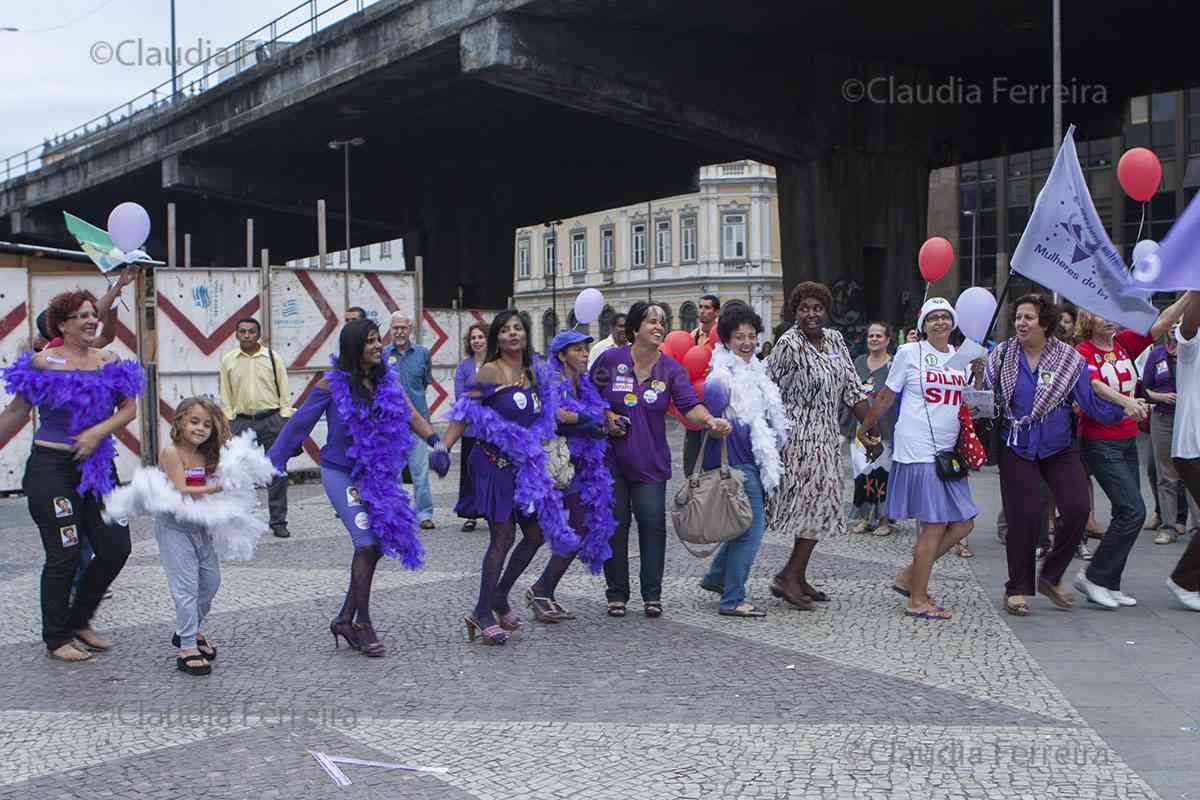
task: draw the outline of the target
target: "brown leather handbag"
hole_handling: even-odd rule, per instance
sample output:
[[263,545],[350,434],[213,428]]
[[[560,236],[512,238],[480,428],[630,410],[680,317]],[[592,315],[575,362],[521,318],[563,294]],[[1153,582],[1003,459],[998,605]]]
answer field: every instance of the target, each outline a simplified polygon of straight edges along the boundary
[[[676,494],[671,515],[674,529],[684,547],[694,556],[704,558],[711,556],[722,542],[736,538],[748,531],[753,519],[751,506],[743,486],[743,477],[741,472],[728,466],[727,441],[721,440],[721,466],[715,469],[702,471],[703,454],[708,435],[706,431],[700,444],[700,453],[692,474]],[[701,545],[697,550],[692,545]]]

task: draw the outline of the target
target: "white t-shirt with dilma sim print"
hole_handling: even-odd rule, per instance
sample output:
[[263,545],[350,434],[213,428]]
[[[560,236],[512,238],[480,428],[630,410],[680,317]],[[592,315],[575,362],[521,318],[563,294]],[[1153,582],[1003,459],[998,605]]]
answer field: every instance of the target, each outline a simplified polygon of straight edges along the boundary
[[968,386],[965,371],[944,369],[944,365],[957,351],[951,345],[946,352],[940,352],[926,341],[905,344],[898,348],[885,385],[899,397],[900,410],[893,443],[893,460],[902,463],[932,463],[937,452],[954,448],[959,434],[959,410],[962,403],[962,390]]

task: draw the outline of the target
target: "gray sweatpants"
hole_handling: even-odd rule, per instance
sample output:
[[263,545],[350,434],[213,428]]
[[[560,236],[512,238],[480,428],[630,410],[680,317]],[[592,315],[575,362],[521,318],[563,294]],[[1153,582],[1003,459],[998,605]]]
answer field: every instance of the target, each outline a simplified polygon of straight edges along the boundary
[[176,631],[180,638],[180,646],[182,650],[196,649],[196,637],[201,623],[208,613],[220,583],[220,567],[211,536],[205,528],[180,522],[171,516],[163,515],[155,518],[155,534],[169,590],[175,605],[176,617]]

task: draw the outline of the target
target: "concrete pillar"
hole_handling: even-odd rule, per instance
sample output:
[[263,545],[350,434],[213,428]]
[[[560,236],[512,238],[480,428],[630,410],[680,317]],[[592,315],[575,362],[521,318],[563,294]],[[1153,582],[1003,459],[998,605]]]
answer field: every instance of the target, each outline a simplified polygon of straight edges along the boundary
[[[844,277],[853,279],[863,291],[866,317],[882,317],[897,324],[911,323],[921,303],[923,288],[917,268],[917,253],[926,231],[929,169],[923,157],[896,154],[879,155],[841,151],[804,163],[781,163],[776,165],[780,211],[784,296],[798,283],[809,279],[831,284]],[[865,275],[864,263],[871,248],[882,249],[882,262],[874,275]]]

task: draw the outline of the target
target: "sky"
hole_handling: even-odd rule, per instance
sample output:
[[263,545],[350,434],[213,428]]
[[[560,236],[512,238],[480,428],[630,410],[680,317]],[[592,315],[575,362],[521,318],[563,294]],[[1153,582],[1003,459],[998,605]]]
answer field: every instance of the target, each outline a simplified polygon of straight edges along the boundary
[[[0,31],[0,173],[4,159],[120,106],[170,78],[170,0],[0,0],[0,28],[17,27],[17,32]],[[179,71],[186,69],[188,57],[220,50],[301,4],[301,0],[176,0],[176,47],[185,52]],[[334,22],[355,9],[352,0],[322,17]],[[288,28],[307,18],[308,3],[289,18]],[[339,0],[318,0],[318,10],[331,9]],[[306,26],[287,38],[300,39],[311,30]]]

